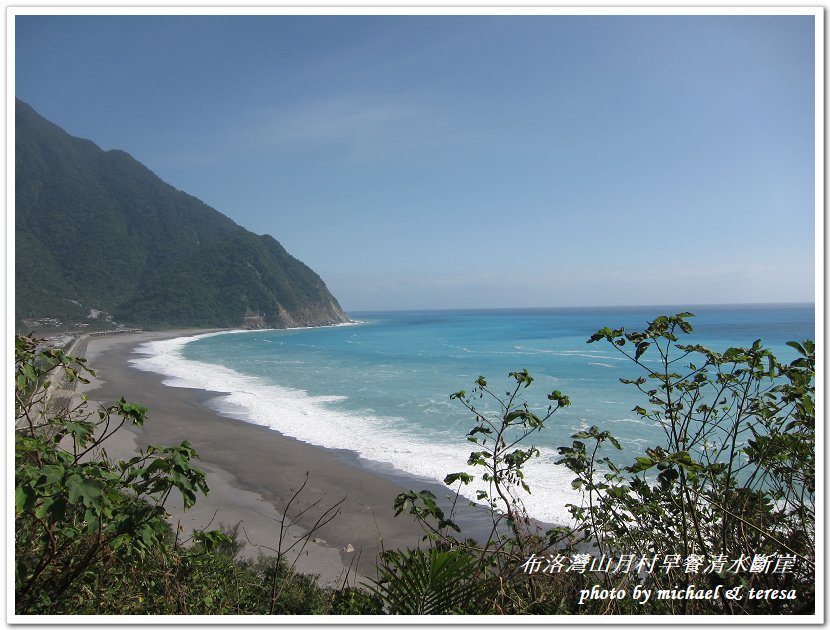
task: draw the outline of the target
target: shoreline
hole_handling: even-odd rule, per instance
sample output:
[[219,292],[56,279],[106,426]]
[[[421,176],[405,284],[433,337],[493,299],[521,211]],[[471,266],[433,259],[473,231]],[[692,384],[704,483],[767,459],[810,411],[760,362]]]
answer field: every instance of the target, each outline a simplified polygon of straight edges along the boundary
[[291,506],[303,508],[319,501],[286,535],[283,549],[308,532],[323,511],[343,499],[336,517],[311,535],[295,565],[300,572],[318,574],[321,585],[339,586],[347,579],[351,585],[364,577],[375,577],[375,560],[381,550],[417,546],[424,532],[409,515],[394,516],[393,501],[396,495],[410,489],[421,490],[424,484],[404,485],[409,476],[386,475],[366,470],[353,452],[325,449],[285,436],[271,429],[219,414],[207,403],[221,393],[163,385],[163,375],[141,370],[128,364],[136,346],[144,342],[221,331],[201,329],[88,337],[76,346],[76,355],[82,352],[97,375],[88,386],[78,387],[77,394],[88,393],[90,400],[109,404],[121,397],[149,408],[144,427],[124,427],[102,446],[112,459],[126,459],[150,444],[171,445],[188,439],[200,456],[195,465],[206,472],[210,494],[198,497],[196,505],[184,513],[179,500],[166,505],[172,526],[180,525],[185,539],[196,528],[212,529],[241,522],[239,539],[247,543],[237,557],[256,558],[259,552],[272,556],[278,543],[281,506],[286,506],[309,472],[307,485]]

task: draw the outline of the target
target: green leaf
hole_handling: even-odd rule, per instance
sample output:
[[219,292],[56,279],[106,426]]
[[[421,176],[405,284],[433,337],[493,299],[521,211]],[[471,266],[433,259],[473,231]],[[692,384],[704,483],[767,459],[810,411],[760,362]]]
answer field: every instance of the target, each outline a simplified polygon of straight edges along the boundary
[[476,558],[456,550],[444,552],[434,548],[428,551],[417,550],[389,551],[382,554],[378,567],[378,581],[372,580],[372,591],[381,599],[390,613],[415,615],[446,614],[473,611],[479,612],[489,590],[489,583],[480,578]]
[[525,388],[529,387],[533,381],[533,377],[529,374],[527,369],[524,369],[520,372],[511,372],[507,375],[513,378],[520,384],[524,384]]
[[101,506],[103,499],[102,490],[104,485],[99,481],[94,479],[84,478],[77,474],[73,474],[67,478],[66,483],[69,494],[69,502],[73,504],[80,502],[88,506]]
[[141,405],[134,403],[128,403],[122,398],[118,403],[118,413],[126,418],[130,419],[134,425],[142,426],[147,412],[147,408]]
[[510,412],[503,418],[506,423],[514,422],[513,421],[520,418],[527,418],[528,412],[521,410],[517,410]]
[[35,509],[35,516],[39,519],[44,519],[47,515],[54,501],[54,497],[46,497]]
[[31,509],[34,505],[37,498],[37,492],[31,487],[27,485],[17,485],[15,492],[15,502],[16,512],[18,515]]
[[630,467],[630,471],[635,473],[644,471],[649,469],[655,466],[657,462],[649,457],[636,457],[635,464]]
[[204,545],[207,550],[213,550],[222,545],[232,544],[234,542],[226,535],[218,530],[213,530],[206,532],[195,532],[193,537],[195,543]]
[[447,475],[444,479],[444,485],[450,485],[458,481],[465,485],[466,485],[473,481],[474,477],[468,473],[462,472],[455,472]]
[[23,372],[28,379],[32,381],[37,381],[37,375],[32,365],[30,364],[23,364]]
[[66,471],[62,465],[49,465],[45,465],[40,468],[38,472],[38,486],[44,486],[56,483],[62,480]]
[[804,347],[799,343],[795,341],[786,341],[786,345],[798,351],[801,355],[806,356],[807,354]]

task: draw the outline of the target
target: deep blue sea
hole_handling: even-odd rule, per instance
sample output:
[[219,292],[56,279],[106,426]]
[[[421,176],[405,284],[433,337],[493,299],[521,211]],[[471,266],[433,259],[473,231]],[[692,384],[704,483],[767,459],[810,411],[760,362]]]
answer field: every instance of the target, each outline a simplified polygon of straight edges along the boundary
[[478,375],[484,375],[497,394],[510,388],[509,372],[527,369],[536,381],[523,393],[530,406],[547,407],[547,394],[556,389],[570,397],[572,405],[557,412],[530,442],[541,449],[541,457],[527,464],[527,479],[534,493],[526,503],[530,515],[550,523],[567,521],[566,503],[577,500],[570,483],[573,475],[556,464],[557,446],[570,444],[572,433],[595,424],[612,432],[632,456],[648,446],[662,443],[662,428],[647,423],[630,410],[636,405],[648,406],[637,391],[618,380],[640,376],[639,368],[606,343],[586,343],[591,334],[604,326],[642,329],[658,315],[692,311],[694,331],[685,341],[722,351],[731,346],[748,346],[759,338],[784,361],[796,357],[785,341],[815,339],[814,305],[772,305],[766,306],[637,307],[379,312],[349,313],[355,324],[323,328],[232,332],[145,343],[135,366],[165,374],[167,385],[200,388],[222,393],[210,403],[223,414],[259,424],[318,446],[354,451],[369,468],[395,467],[398,471],[440,482],[447,473],[463,470],[472,447],[465,435],[474,426],[471,414],[449,395],[459,390],[471,390]]

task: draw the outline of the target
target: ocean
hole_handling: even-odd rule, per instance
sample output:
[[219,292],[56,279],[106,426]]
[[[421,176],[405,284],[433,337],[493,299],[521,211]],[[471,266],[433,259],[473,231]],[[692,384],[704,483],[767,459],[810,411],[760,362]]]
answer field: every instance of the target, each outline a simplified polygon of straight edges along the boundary
[[[411,489],[419,490],[421,481],[440,483],[449,472],[471,471],[465,463],[474,446],[465,437],[474,425],[472,414],[449,395],[460,390],[471,391],[478,376],[484,375],[495,393],[502,394],[512,387],[507,373],[526,369],[536,379],[522,394],[532,408],[547,408],[547,394],[556,389],[569,397],[572,405],[556,412],[542,431],[529,436],[527,443],[539,447],[541,456],[526,463],[526,479],[533,493],[524,500],[530,516],[548,523],[568,523],[567,503],[580,501],[571,484],[573,473],[556,464],[558,446],[572,444],[572,434],[593,424],[612,432],[624,448],[624,461],[630,461],[647,447],[664,443],[662,429],[632,413],[634,405],[648,406],[641,394],[618,379],[640,377],[639,368],[605,342],[586,343],[591,334],[603,327],[641,329],[657,316],[691,310],[694,332],[684,342],[702,344],[719,351],[761,340],[782,360],[791,361],[796,355],[785,341],[815,339],[814,305],[577,308],[375,312],[349,313],[355,324],[321,328],[244,331],[210,334],[144,343],[132,362],[137,368],[163,373],[165,385],[203,389],[218,393],[208,404],[224,415],[265,426],[313,445],[355,452],[359,464],[379,474],[396,472],[411,476]],[[464,489],[467,497],[475,497],[475,485]]]

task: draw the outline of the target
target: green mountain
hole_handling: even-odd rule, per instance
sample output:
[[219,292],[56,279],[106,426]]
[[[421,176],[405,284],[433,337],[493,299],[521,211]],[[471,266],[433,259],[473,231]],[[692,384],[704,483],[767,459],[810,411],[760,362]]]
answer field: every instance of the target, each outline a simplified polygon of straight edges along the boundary
[[212,326],[290,327],[304,325],[326,325],[349,320],[317,274],[290,254],[271,236],[251,233],[196,198],[170,186],[129,155],[120,150],[103,151],[91,141],[72,137],[21,101],[16,100],[15,301],[17,321],[51,317],[78,321],[100,310],[122,324],[155,327]]

